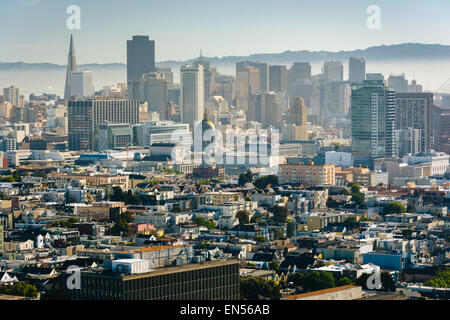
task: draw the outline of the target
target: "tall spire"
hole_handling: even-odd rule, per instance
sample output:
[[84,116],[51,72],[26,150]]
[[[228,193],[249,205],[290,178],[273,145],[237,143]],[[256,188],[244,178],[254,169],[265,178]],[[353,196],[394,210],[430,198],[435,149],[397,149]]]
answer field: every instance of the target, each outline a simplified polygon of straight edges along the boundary
[[65,86],[64,99],[67,100],[70,98],[71,84],[71,72],[77,70],[76,62],[76,58],[73,39],[73,35],[71,35],[70,40],[70,45],[69,49],[68,60],[66,78]]

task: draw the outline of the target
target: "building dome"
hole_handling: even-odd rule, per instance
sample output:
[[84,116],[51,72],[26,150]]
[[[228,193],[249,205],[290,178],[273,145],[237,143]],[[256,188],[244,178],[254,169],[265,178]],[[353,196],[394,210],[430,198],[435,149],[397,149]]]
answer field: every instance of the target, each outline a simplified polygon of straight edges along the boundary
[[202,121],[202,131],[204,132],[210,129],[215,129],[215,125],[208,119],[208,115],[206,111],[204,114],[204,117]]

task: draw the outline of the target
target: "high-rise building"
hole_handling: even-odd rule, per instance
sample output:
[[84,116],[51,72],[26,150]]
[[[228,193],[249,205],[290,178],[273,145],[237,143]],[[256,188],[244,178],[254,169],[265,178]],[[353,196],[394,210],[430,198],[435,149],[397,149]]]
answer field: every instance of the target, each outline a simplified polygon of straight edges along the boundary
[[420,151],[427,152],[434,149],[433,144],[433,93],[396,93],[396,130],[411,128],[414,129],[420,129]]
[[73,39],[73,37],[71,34],[70,40],[70,44],[68,57],[68,61],[66,74],[66,78],[64,95],[64,99],[66,100],[70,99],[71,89],[71,76],[73,71],[77,71],[76,58]]
[[247,112],[249,100],[250,96],[254,95],[260,92],[259,87],[260,87],[259,80],[259,69],[252,66],[237,67],[236,80],[236,103],[237,107]]
[[300,80],[311,80],[311,66],[309,62],[296,62],[291,66],[290,70],[292,75],[292,79],[293,81]]
[[203,66],[199,65],[185,65],[181,67],[181,94],[180,98],[181,102],[181,118],[183,123],[188,123],[191,128],[194,128],[195,121],[200,121],[203,119],[204,109],[204,91]]
[[409,80],[405,79],[405,75],[404,73],[400,75],[390,75],[388,79],[388,87],[397,92],[398,93],[403,93],[408,92],[408,81]]
[[250,103],[249,116],[249,120],[261,123],[263,128],[268,128],[271,126],[279,128],[281,127],[282,119],[281,105],[279,96],[274,92],[267,92],[263,94],[258,94],[254,96],[254,102]]
[[13,86],[6,88],[3,89],[3,102],[8,102],[13,106],[19,106],[19,89]]
[[76,97],[80,99],[92,97],[93,93],[93,77],[91,71],[71,71],[71,76],[70,97]]
[[[257,69],[258,76],[259,78],[257,82],[253,79],[252,85],[251,94],[262,93],[269,91],[270,87],[269,76],[269,65],[266,63],[253,62],[247,61],[241,62],[236,62],[236,76],[240,72],[246,72],[248,67],[252,67]],[[254,69],[253,72],[257,72]]]
[[304,102],[304,98],[298,97],[291,103],[289,110],[287,120],[287,133],[286,137],[285,137],[287,141],[303,141],[308,140],[307,119],[307,108]]
[[349,81],[353,83],[359,82],[363,82],[366,78],[366,70],[365,59],[361,57],[362,58],[358,58],[350,57],[349,60]]
[[384,82],[385,79],[383,74],[379,73],[367,73],[366,76],[366,80],[375,81],[380,81]]
[[142,103],[147,102],[148,104],[148,112],[157,112],[161,115],[163,114],[168,101],[169,101],[168,95],[169,81],[165,78],[163,74],[154,72],[153,73],[145,74],[141,79],[137,80],[133,80],[129,82],[128,89],[128,98],[131,100],[138,100]]
[[288,115],[287,122],[302,126],[307,126],[307,109],[303,98],[299,97],[296,97],[293,102],[294,103],[291,103]]
[[343,81],[343,66],[342,62],[338,61],[328,61],[324,63],[323,72],[325,79],[329,81]]
[[292,99],[292,98],[296,97],[294,94],[294,90],[296,83],[301,82],[303,82],[311,80],[311,65],[307,62],[295,62],[288,71],[287,74],[287,84],[289,97]]
[[69,150],[98,150],[98,126],[107,122],[119,124],[124,123],[132,125],[139,123],[139,101],[135,100],[115,99],[89,99],[85,100],[75,100],[69,101],[68,108],[68,130]]
[[227,104],[232,104],[235,94],[235,78],[232,76],[220,74],[216,74],[215,77],[216,88],[214,94],[215,95],[221,96],[229,103]]
[[192,63],[203,66],[204,91],[204,96],[205,102],[212,95],[214,91],[216,86],[215,81],[216,69],[210,66],[210,63],[203,58],[202,53],[200,53],[200,57]]
[[167,66],[157,66],[159,67],[155,67],[156,72],[162,74],[165,79],[166,79],[168,84],[168,88],[172,88],[173,86],[173,73],[171,67]]
[[388,158],[397,156],[397,152],[395,136],[395,120],[396,96],[395,92],[385,87],[384,83],[380,81],[370,81],[366,80],[361,84],[356,84],[352,86],[351,108],[351,117],[352,129],[351,133],[352,139],[352,152],[356,163],[369,165],[370,159],[382,157]]
[[287,90],[287,67],[283,65],[271,65],[269,68],[269,81],[270,91],[279,92],[286,92]]
[[132,37],[132,40],[127,40],[127,82],[134,80],[139,80],[145,74],[155,71],[155,43],[153,40],[149,40],[149,36],[144,36],[136,35]]

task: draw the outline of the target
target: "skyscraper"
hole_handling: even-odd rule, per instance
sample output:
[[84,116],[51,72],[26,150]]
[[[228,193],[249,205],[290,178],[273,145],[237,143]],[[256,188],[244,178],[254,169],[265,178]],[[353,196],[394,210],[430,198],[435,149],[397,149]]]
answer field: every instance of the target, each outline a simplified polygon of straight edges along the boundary
[[287,75],[287,79],[288,85],[287,83],[289,97],[292,99],[296,97],[294,94],[294,89],[296,85],[296,83],[311,80],[311,67],[310,63],[306,62],[295,62],[288,71]]
[[359,82],[363,82],[366,78],[366,69],[365,62],[364,58],[358,58],[350,57],[349,60],[349,81],[354,83]]
[[287,90],[287,70],[286,66],[282,65],[271,65],[269,68],[269,79],[270,91],[279,92],[286,92]]
[[6,88],[3,89],[3,100],[4,102],[8,102],[13,106],[19,106],[19,89],[12,86],[10,87]]
[[204,108],[204,79],[203,66],[199,65],[185,65],[181,67],[181,73],[180,77],[181,83],[181,94],[180,98],[181,106],[181,116],[182,122],[189,124],[190,128],[194,128],[194,122],[203,120]]
[[300,97],[296,97],[293,102],[290,106],[288,114],[287,122],[287,126],[288,134],[286,140],[291,141],[299,141],[308,140],[307,121],[307,108],[304,102],[304,99]]
[[400,75],[390,75],[388,79],[388,85],[390,89],[397,91],[395,92],[399,92],[403,93],[408,92],[408,81],[409,80],[405,79],[405,75],[404,73]]
[[91,71],[71,71],[71,76],[70,97],[76,96],[78,98],[87,98],[93,96],[93,79]]
[[132,125],[139,123],[139,101],[135,100],[113,99],[97,100],[90,99],[86,100],[73,100],[68,102],[68,130],[69,150],[77,151],[78,150],[98,150],[98,126],[107,122],[118,124],[126,123]]
[[255,94],[260,93],[259,73],[259,69],[255,67],[251,66],[246,66],[240,67],[236,66],[236,103],[237,107],[247,112],[248,108],[249,100],[250,96]]
[[168,91],[169,83],[163,74],[154,72],[154,73],[145,74],[140,80],[133,80],[129,82],[128,87],[128,98],[131,100],[138,99],[141,103],[148,102],[149,112],[158,112],[162,116],[164,112],[166,105],[169,100],[168,95]]
[[328,61],[324,63],[323,72],[324,75],[326,80],[331,81],[343,81],[343,66],[342,62],[338,61]]
[[70,99],[71,89],[71,73],[77,70],[76,59],[75,50],[74,48],[73,35],[71,35],[70,40],[70,44],[68,58],[65,87],[64,98],[66,100]]
[[356,165],[359,164],[369,164],[370,159],[382,157],[395,157],[397,154],[395,135],[395,118],[396,96],[395,92],[385,87],[384,83],[380,81],[366,81],[361,84],[353,85],[352,90],[351,106],[352,138],[352,151]]
[[424,152],[430,151],[433,147],[433,93],[396,93],[396,130],[412,128],[412,129],[420,129],[420,150]]
[[282,117],[281,106],[280,99],[275,92],[267,92],[263,94],[257,94],[254,98],[254,102],[250,104],[249,117],[250,121],[256,121],[262,124],[262,128],[268,128],[271,126],[279,128],[281,127]]
[[134,80],[139,80],[145,74],[155,71],[155,43],[153,40],[149,40],[149,36],[142,36],[136,35],[132,37],[132,40],[127,40],[127,82]]

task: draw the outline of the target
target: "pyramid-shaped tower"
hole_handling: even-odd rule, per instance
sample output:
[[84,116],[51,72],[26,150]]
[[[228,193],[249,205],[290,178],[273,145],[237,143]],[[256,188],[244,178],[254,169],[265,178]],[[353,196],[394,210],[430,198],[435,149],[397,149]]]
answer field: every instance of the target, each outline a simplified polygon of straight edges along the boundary
[[67,71],[66,78],[65,86],[64,99],[67,100],[70,98],[71,84],[71,72],[77,70],[76,61],[76,57],[74,47],[73,39],[73,35],[71,35],[70,40],[70,45],[68,57]]

